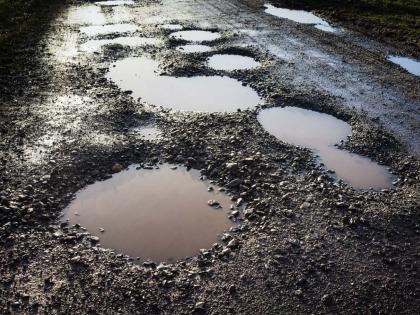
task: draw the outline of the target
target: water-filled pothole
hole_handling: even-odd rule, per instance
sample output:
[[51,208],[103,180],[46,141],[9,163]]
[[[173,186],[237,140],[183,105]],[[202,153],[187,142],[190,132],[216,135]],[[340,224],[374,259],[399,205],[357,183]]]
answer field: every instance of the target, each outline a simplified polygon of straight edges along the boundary
[[388,60],[398,65],[403,68],[410,73],[416,75],[416,76],[420,76],[420,62],[414,59],[406,57],[396,56],[390,56],[389,55]]
[[330,115],[295,107],[286,107],[284,108],[274,108],[262,110],[258,116],[258,120],[264,128],[266,130],[277,138],[291,144],[304,147],[311,149],[319,156],[322,163],[329,169],[335,171],[336,176],[356,188],[361,189],[375,188],[374,189],[388,188],[392,187],[392,180],[391,176],[385,167],[379,165],[368,158],[343,150],[334,147],[334,145],[345,139],[351,132],[351,126],[345,122],[338,119]]
[[152,141],[158,140],[162,138],[162,134],[161,130],[153,125],[145,125],[147,126],[143,126],[133,129],[133,132],[137,135],[139,135],[142,139]]
[[201,53],[208,52],[212,50],[212,47],[206,45],[192,44],[186,44],[188,45],[183,45],[176,47],[176,50],[186,53]]
[[126,46],[135,47],[151,45],[157,45],[161,43],[160,39],[155,38],[135,37],[137,36],[131,37],[119,37],[112,39],[92,40],[88,41],[80,46],[80,50],[86,52],[93,52],[99,50],[102,46],[116,44]]
[[96,5],[105,6],[112,6],[129,5],[133,5],[134,3],[134,1],[130,0],[110,0],[108,1],[103,1],[95,2]]
[[[133,165],[127,170],[114,175],[111,179],[93,184],[80,191],[72,202],[65,210],[65,218],[74,224],[78,224],[100,238],[101,245],[143,260],[165,261],[169,262],[181,259],[198,253],[199,249],[211,247],[218,239],[219,235],[234,224],[228,218],[228,211],[231,205],[230,198],[216,188],[210,189],[209,182],[200,180],[200,172],[195,170],[188,171],[183,167],[175,167],[165,164],[158,169],[138,170]],[[210,206],[209,201],[216,200],[221,207]]]
[[252,69],[260,66],[261,64],[254,59],[250,57],[238,55],[224,54],[217,54],[210,57],[207,61],[208,66],[216,70],[223,70],[228,71],[239,70]]
[[256,92],[235,79],[227,77],[217,76],[177,77],[158,75],[159,69],[158,62],[146,57],[133,57],[118,61],[111,65],[110,70],[107,77],[116,83],[122,90],[131,91],[134,98],[140,98],[152,105],[183,111],[218,112],[233,112],[239,109],[245,109],[256,106],[262,101]]
[[188,31],[181,31],[175,32],[170,35],[172,38],[194,42],[213,41],[222,37],[221,36],[220,34],[216,32],[207,31],[195,30],[190,30]]
[[183,29],[183,26],[180,24],[163,24],[158,27],[169,30],[179,30]]
[[135,32],[139,29],[136,25],[132,24],[109,24],[105,25],[97,25],[81,27],[80,30],[82,32],[89,36],[100,35],[110,34],[115,33],[130,33]]
[[288,19],[299,23],[306,24],[313,24],[317,28],[323,31],[330,32],[335,32],[336,30],[326,21],[317,16],[312,13],[302,10],[294,10],[276,7],[270,4],[264,4],[265,12],[272,15],[276,16],[276,17]]

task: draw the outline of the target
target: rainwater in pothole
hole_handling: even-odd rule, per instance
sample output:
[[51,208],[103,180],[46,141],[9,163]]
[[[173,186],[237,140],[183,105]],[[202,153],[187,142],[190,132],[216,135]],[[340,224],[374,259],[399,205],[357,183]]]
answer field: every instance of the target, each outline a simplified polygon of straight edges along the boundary
[[129,5],[133,5],[134,3],[134,1],[130,0],[111,0],[109,1],[101,1],[95,2],[96,5],[105,6],[112,6]]
[[288,19],[299,23],[306,24],[313,24],[317,28],[323,31],[330,32],[335,32],[336,30],[326,21],[310,12],[302,10],[294,10],[276,7],[270,4],[264,4],[265,12],[272,15],[276,16],[276,17]]
[[163,24],[158,27],[169,30],[179,30],[183,29],[183,26],[180,24]]
[[223,70],[227,71],[240,70],[251,69],[259,67],[261,64],[254,59],[250,57],[238,55],[224,54],[217,54],[210,57],[207,61],[208,66],[216,70]]
[[152,125],[145,125],[147,126],[143,126],[136,128],[133,129],[132,132],[137,135],[141,137],[142,139],[150,141],[154,141],[158,140],[162,138],[162,133],[159,128],[156,127]]
[[116,24],[98,25],[81,27],[80,30],[83,34],[84,33],[89,36],[102,35],[116,33],[130,33],[135,32],[138,30],[138,26],[137,26],[133,24],[126,24],[122,23],[124,24]]
[[[78,224],[94,235],[98,236],[102,246],[133,257],[140,257],[139,261],[150,260],[158,262],[171,262],[197,254],[201,248],[210,248],[212,244],[218,241],[218,236],[232,226],[233,222],[228,219],[228,213],[231,203],[229,196],[219,191],[216,186],[211,191],[209,182],[201,180],[199,171],[195,170],[188,171],[183,167],[175,167],[164,163],[157,169],[143,169],[137,170],[135,164],[126,170],[114,175],[111,179],[95,183],[78,192],[75,198],[65,210],[64,218],[69,220],[71,224]],[[220,208],[208,205],[211,200],[218,201]]]
[[392,177],[385,167],[380,165],[365,157],[339,149],[333,146],[348,137],[351,133],[351,126],[345,122],[330,115],[300,108],[294,107],[286,107],[284,108],[272,108],[261,111],[258,116],[258,120],[266,131],[282,141],[298,146],[309,148],[320,157],[320,161],[324,164],[326,168],[335,172],[336,177],[348,183],[355,188],[360,189],[384,189],[392,187]]
[[216,32],[207,31],[195,30],[190,30],[188,31],[180,31],[172,33],[171,36],[172,38],[194,42],[213,41],[222,37],[221,36],[220,34]]
[[84,5],[86,6],[74,7],[70,7],[68,15],[68,24],[74,24],[85,25],[83,24],[92,25],[102,25],[106,23],[106,19],[104,14],[98,6],[92,5]]
[[396,64],[403,68],[410,73],[416,75],[416,76],[420,76],[420,62],[412,58],[407,57],[395,56],[390,56],[389,55],[388,60]]
[[201,53],[208,52],[212,50],[212,47],[205,45],[193,44],[189,44],[187,45],[183,45],[176,47],[176,50],[186,53]]
[[146,57],[132,57],[115,62],[111,65],[107,78],[115,82],[123,91],[131,91],[131,95],[136,99],[139,98],[151,105],[160,106],[176,110],[183,111],[216,112],[233,112],[239,109],[245,109],[253,107],[263,102],[258,95],[252,88],[245,86],[239,81],[235,79],[223,76],[206,76],[184,77],[176,77],[164,75],[159,75],[159,66],[157,61]]
[[100,50],[102,46],[115,44],[120,45],[134,47],[145,46],[150,45],[155,46],[160,44],[162,42],[156,38],[134,37],[118,37],[113,39],[92,40],[88,41],[80,46],[80,50],[86,52],[92,52]]

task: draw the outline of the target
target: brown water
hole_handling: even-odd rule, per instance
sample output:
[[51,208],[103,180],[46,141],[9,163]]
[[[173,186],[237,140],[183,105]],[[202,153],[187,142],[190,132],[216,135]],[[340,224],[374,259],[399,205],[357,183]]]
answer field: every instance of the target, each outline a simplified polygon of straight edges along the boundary
[[388,188],[392,187],[392,177],[384,166],[379,165],[368,158],[343,150],[335,148],[333,144],[338,144],[341,140],[345,140],[347,136],[351,134],[351,126],[345,122],[338,119],[330,115],[295,107],[286,107],[284,108],[273,108],[264,110],[258,115],[258,119],[262,126],[271,134],[281,140],[291,144],[312,149],[314,153],[318,154],[322,163],[329,169],[335,171],[336,176],[356,188],[361,189],[373,188],[375,189]]
[[[91,233],[100,237],[100,245],[143,260],[150,259],[156,261],[175,261],[198,253],[200,248],[209,248],[214,242],[218,241],[218,236],[234,224],[227,217],[227,212],[231,204],[230,198],[216,188],[212,191],[208,191],[209,183],[200,179],[200,173],[195,170],[187,171],[182,166],[172,170],[170,165],[164,164],[157,170],[136,170],[135,166],[115,175],[111,179],[93,184],[80,191],[73,202],[65,209],[65,218],[69,218],[71,223],[77,223],[86,228]],[[217,200],[223,208],[217,209],[208,205],[208,200]],[[103,234],[99,229],[104,229]]]
[[259,67],[261,64],[254,59],[250,57],[238,55],[224,54],[217,54],[208,58],[207,63],[209,67],[218,70],[223,70],[227,71],[240,70],[251,69]]
[[112,64],[107,77],[113,81],[123,90],[130,90],[134,98],[140,98],[151,105],[160,106],[176,110],[183,111],[218,112],[234,112],[238,109],[245,109],[253,107],[262,102],[259,96],[252,88],[245,86],[239,81],[235,79],[223,76],[176,77],[163,75],[159,75],[159,63],[147,57],[133,57],[120,60]]

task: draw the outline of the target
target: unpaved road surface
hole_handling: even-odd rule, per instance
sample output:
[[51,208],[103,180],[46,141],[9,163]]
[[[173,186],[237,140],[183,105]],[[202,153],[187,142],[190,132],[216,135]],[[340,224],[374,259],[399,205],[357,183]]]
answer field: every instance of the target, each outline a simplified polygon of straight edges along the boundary
[[[10,71],[2,89],[0,112],[0,308],[2,314],[181,314],[185,313],[240,314],[306,314],[315,313],[382,314],[415,314],[420,312],[419,263],[420,254],[419,199],[420,106],[419,79],[385,60],[386,55],[396,50],[346,30],[333,34],[265,14],[260,1],[214,0],[165,0],[161,1],[137,1],[131,6],[99,7],[91,3],[73,2],[60,12],[35,48],[37,55],[27,54],[35,47],[27,47],[17,53],[16,62],[31,65],[25,73]],[[60,223],[60,214],[78,190],[95,181],[109,178],[115,162],[125,166],[135,163],[154,165],[160,161],[178,163],[201,170],[203,174],[223,186],[237,179],[240,184],[227,190],[236,198],[242,198],[252,210],[241,215],[241,224],[228,232],[236,242],[219,244],[175,264],[135,264],[131,257],[98,246],[96,239],[84,231]],[[255,109],[232,113],[181,113],[151,106],[133,98],[105,77],[112,62],[131,56],[147,55],[159,61],[167,73],[175,75],[224,74],[205,67],[205,58],[217,52],[233,52],[254,57],[263,64],[259,69],[228,74],[256,90],[268,106],[293,105],[332,114],[352,124],[353,134],[343,146],[388,166],[397,179],[394,190],[358,191],[341,182],[334,182],[318,164],[309,150],[282,143],[266,133],[258,123]],[[82,52],[81,45],[92,39],[115,38],[122,34],[89,36],[79,30],[82,26],[128,22],[139,27],[136,33],[126,34],[160,39],[160,44],[138,47],[110,45],[96,51]],[[204,29],[221,32],[222,38],[209,44],[214,48],[210,53],[186,55],[173,49],[181,42],[169,38],[172,31],[158,26],[170,23],[180,24],[186,29]],[[158,127],[164,136],[158,141],[148,141],[135,132],[136,128],[151,125]],[[87,10],[95,13],[86,20],[79,14]],[[236,163],[234,169],[226,163]]]

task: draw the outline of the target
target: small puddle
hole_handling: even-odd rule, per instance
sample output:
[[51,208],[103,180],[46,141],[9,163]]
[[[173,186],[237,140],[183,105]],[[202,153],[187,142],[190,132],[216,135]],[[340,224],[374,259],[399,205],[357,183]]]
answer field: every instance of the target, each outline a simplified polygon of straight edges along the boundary
[[[175,167],[165,164],[158,169],[148,170],[137,170],[135,165],[126,170],[114,175],[111,179],[93,184],[78,192],[75,198],[65,210],[65,219],[69,219],[72,224],[78,224],[100,238],[100,245],[134,257],[139,257],[142,261],[150,259],[157,262],[172,262],[198,253],[199,249],[210,247],[218,240],[218,236],[234,224],[228,219],[228,211],[232,203],[227,195],[219,191],[216,186],[213,190],[208,191],[209,182],[200,180],[200,171],[194,170],[186,171],[185,167]],[[221,208],[212,207],[207,203],[211,200],[215,200],[220,204]]]
[[171,30],[179,30],[183,29],[183,26],[179,24],[162,24],[164,25],[160,25],[159,27],[164,29]]
[[152,141],[158,140],[162,138],[162,132],[156,127],[152,125],[148,126],[144,126],[133,129],[133,132],[141,137],[142,139]]
[[111,0],[109,1],[103,1],[95,2],[96,5],[105,6],[112,6],[129,5],[133,5],[134,3],[134,1],[130,0]]
[[191,30],[189,31],[181,31],[175,32],[170,35],[172,38],[194,42],[213,41],[222,37],[221,36],[220,34],[216,32],[205,31],[195,30]]
[[187,44],[189,45],[184,45],[176,47],[176,50],[186,53],[199,53],[208,52],[212,50],[212,47],[205,45],[201,45]]
[[336,176],[356,188],[361,189],[366,189],[370,188],[379,189],[392,187],[392,177],[384,166],[381,166],[369,159],[334,147],[334,145],[345,139],[351,132],[351,126],[345,122],[338,119],[330,115],[309,110],[293,107],[287,107],[283,108],[276,108],[266,109],[260,112],[258,116],[258,120],[267,132],[281,140],[294,145],[305,147],[311,149],[320,156],[320,161],[329,169],[335,171]]
[[389,55],[388,60],[396,64],[403,68],[410,73],[416,75],[416,76],[420,76],[420,62],[414,59],[406,57],[394,56],[390,56]]
[[140,98],[148,103],[152,105],[183,111],[218,112],[234,112],[238,109],[245,109],[256,106],[262,101],[256,92],[249,87],[243,86],[241,82],[235,79],[227,77],[217,76],[177,77],[159,75],[159,67],[158,62],[146,57],[133,57],[122,60],[116,62],[111,65],[107,78],[115,82],[123,91],[131,91],[132,95],[135,99]]
[[87,6],[74,7],[70,7],[68,15],[68,24],[77,24],[84,25],[82,24],[95,25],[102,25],[106,23],[106,19],[105,16],[99,7],[94,5],[85,5]]
[[82,27],[81,26],[80,31],[90,36],[98,35],[102,35],[116,33],[121,33],[134,32],[138,30],[137,26],[133,24],[107,24],[109,25],[104,25],[90,26]]
[[210,57],[207,62],[209,67],[218,70],[223,70],[228,71],[239,70],[252,69],[260,66],[261,64],[254,59],[250,57],[238,55],[222,54],[217,54]]
[[115,44],[119,45],[135,47],[150,45],[157,45],[161,43],[160,39],[155,38],[133,37],[118,37],[113,39],[93,40],[88,41],[80,46],[80,50],[86,52],[91,52],[98,51],[102,46]]
[[329,23],[321,18],[317,16],[312,13],[302,10],[294,10],[276,7],[270,4],[264,4],[265,12],[272,15],[276,16],[276,17],[288,19],[299,23],[306,24],[313,24],[317,28],[323,31],[330,32],[335,32],[336,30],[335,28],[331,27]]

